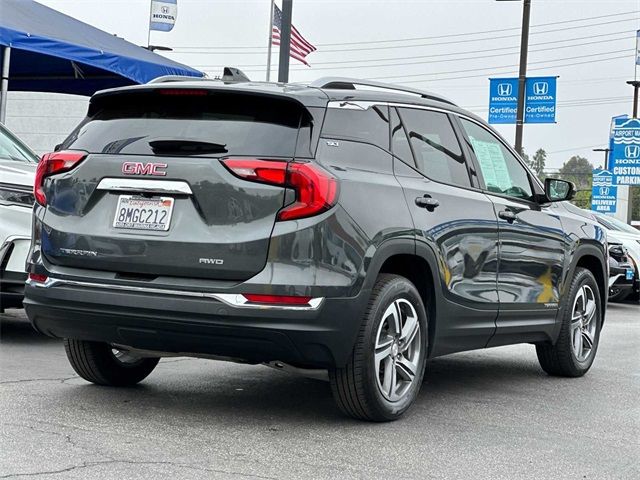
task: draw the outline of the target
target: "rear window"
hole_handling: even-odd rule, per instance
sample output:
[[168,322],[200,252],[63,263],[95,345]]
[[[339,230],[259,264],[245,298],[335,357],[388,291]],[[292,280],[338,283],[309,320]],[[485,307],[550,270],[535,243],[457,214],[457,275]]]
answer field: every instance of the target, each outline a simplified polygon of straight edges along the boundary
[[62,144],[61,149],[76,149],[105,154],[184,155],[224,156],[228,155],[293,157],[299,128],[311,122],[311,116],[296,102],[283,99],[234,93],[215,93],[197,90],[191,95],[176,95],[164,94],[158,91],[141,94],[126,94],[100,98],[91,106],[89,115]]

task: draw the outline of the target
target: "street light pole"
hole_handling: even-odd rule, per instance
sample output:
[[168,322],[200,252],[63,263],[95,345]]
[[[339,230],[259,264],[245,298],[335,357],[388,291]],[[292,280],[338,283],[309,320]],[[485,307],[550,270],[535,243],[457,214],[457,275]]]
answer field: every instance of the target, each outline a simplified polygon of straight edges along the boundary
[[289,64],[291,32],[292,12],[292,0],[283,0],[282,5],[282,17],[280,37],[279,67],[278,78],[278,82],[287,83],[289,80]]
[[523,7],[523,11],[521,37],[519,71],[519,85],[517,106],[516,130],[515,135],[515,150],[522,155],[523,151],[523,132],[525,113],[525,107],[527,63],[530,20],[531,0],[524,0]]
[[608,170],[608,164],[609,154],[611,151],[611,149],[609,148],[596,148],[592,150],[595,152],[604,152],[605,156],[604,169],[607,170]]
[[626,83],[634,87],[633,114],[633,118],[638,118],[638,99],[640,84],[640,80],[635,80],[631,81],[627,81]]

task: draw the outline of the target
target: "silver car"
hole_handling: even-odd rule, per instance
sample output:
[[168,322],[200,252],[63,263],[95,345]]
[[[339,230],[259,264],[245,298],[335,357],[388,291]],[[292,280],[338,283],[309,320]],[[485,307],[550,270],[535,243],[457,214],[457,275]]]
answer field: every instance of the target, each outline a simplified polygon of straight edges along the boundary
[[25,263],[31,236],[31,216],[34,199],[32,191],[35,172],[38,160],[36,154],[0,123],[0,312],[7,308],[21,308],[25,281],[26,280]]

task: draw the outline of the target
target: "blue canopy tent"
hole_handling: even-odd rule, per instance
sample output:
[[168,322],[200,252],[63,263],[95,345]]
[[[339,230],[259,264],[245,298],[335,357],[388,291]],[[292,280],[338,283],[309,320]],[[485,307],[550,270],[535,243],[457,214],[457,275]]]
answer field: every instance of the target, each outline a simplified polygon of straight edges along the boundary
[[31,0],[0,0],[0,69],[2,81],[0,91],[0,122],[5,122],[6,90],[52,92],[90,95],[98,90],[119,86],[145,83],[160,76],[175,75],[202,77],[204,73],[173,61]]

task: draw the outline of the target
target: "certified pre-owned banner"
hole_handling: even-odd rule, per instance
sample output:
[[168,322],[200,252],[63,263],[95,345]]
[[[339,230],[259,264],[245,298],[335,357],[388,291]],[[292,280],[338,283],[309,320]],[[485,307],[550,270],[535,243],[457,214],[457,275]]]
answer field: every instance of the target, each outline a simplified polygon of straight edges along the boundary
[[489,120],[490,124],[512,124],[516,123],[517,106],[518,93],[519,87],[518,78],[490,78],[490,85]]
[[525,123],[555,123],[556,107],[556,77],[530,77],[526,81]]
[[173,29],[177,16],[177,0],[151,0],[150,29],[168,32]]
[[[526,79],[525,88],[525,123],[556,123],[556,91],[557,77],[552,77],[531,77]],[[517,103],[519,87],[518,78],[490,78],[489,124],[515,124],[517,119]]]

